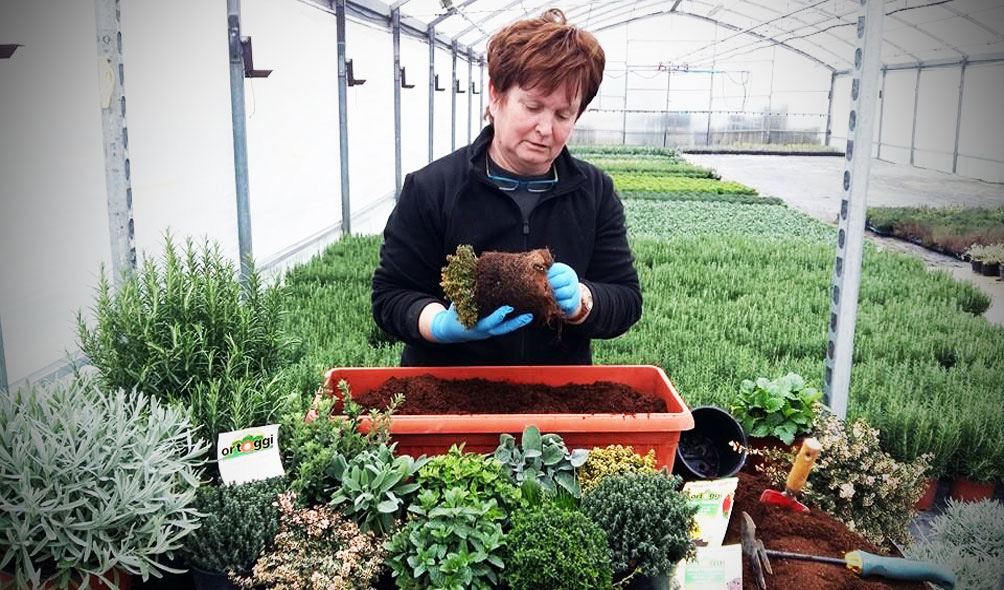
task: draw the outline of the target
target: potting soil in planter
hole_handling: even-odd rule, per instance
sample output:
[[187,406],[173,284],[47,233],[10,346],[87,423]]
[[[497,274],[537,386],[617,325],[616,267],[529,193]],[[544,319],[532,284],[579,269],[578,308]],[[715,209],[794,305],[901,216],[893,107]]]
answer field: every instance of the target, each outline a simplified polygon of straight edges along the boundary
[[403,393],[406,399],[396,414],[403,415],[468,414],[518,414],[659,413],[668,412],[664,399],[639,392],[623,384],[602,381],[589,384],[569,384],[558,386],[535,384],[521,384],[480,379],[446,380],[427,375],[407,378],[390,378],[379,387],[352,398],[367,409],[386,407],[395,394]]
[[[812,507],[808,513],[791,512],[779,506],[759,502],[761,491],[773,487],[762,473],[753,474],[741,472],[735,498],[735,504],[725,539],[725,544],[740,543],[741,525],[741,512],[746,511],[752,518],[756,526],[756,536],[764,542],[765,548],[808,554],[842,558],[847,552],[859,549],[878,554],[886,554],[838,521],[821,511]],[[878,578],[861,578],[843,567],[818,563],[771,558],[774,575],[765,574],[768,589],[826,590],[923,590],[927,587],[922,583],[897,581]],[[753,570],[744,561],[743,568],[743,590],[756,590]]]

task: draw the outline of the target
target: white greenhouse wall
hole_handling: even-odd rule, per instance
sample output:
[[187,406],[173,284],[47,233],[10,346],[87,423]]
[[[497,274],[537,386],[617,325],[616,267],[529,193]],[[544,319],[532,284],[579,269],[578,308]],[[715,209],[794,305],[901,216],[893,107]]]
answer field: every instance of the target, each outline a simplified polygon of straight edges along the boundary
[[402,174],[419,169],[428,163],[428,94],[429,87],[428,44],[417,39],[402,35],[401,40],[401,65],[406,68],[407,84],[414,84],[414,89],[401,88],[402,160]]
[[1004,116],[1002,116],[1001,99],[1004,94],[1004,64],[973,66],[967,68],[963,98],[963,114],[960,137],[958,170],[959,174],[994,182],[1004,182]]
[[[886,71],[885,93],[875,114],[881,119],[881,129],[877,122],[873,154],[885,161],[910,165],[911,140],[913,140],[913,165],[952,174],[961,74],[960,65],[922,69],[919,81],[919,93],[915,95],[917,69]],[[965,75],[961,121],[959,127],[959,153],[956,171],[958,175],[993,182],[1004,182],[1004,119],[1000,115],[999,97],[1004,95],[1004,63],[968,65]],[[847,75],[836,79],[831,144],[842,148],[846,140],[851,78]],[[916,132],[913,136],[915,99],[916,103]]]
[[64,359],[75,338],[75,311],[89,307],[101,263],[110,264],[110,252],[96,64],[95,13],[92,2],[15,0],[0,5],[0,40],[22,44],[12,59],[0,61],[0,215],[0,313],[8,378],[14,383],[46,365]]
[[433,159],[437,159],[452,152],[454,148],[451,144],[451,94],[450,87],[452,83],[452,54],[443,48],[437,46],[435,53],[435,70],[440,79],[438,87],[445,90],[434,92],[434,130]]

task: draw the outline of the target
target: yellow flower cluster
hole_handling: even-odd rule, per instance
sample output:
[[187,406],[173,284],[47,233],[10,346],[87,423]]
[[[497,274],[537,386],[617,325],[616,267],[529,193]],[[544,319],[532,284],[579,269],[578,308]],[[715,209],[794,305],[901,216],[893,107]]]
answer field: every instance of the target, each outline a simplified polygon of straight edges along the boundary
[[605,448],[597,447],[592,449],[589,453],[587,461],[578,472],[578,478],[581,489],[585,492],[596,486],[606,475],[629,473],[655,473],[655,453],[653,449],[643,456],[636,454],[631,446],[609,445]]

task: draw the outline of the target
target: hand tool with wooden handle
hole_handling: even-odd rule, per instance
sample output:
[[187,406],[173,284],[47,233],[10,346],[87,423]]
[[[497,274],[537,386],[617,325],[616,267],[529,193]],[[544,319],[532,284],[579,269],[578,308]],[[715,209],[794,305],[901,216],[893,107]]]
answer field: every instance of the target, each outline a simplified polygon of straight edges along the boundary
[[955,583],[955,573],[936,563],[902,558],[882,556],[859,550],[849,552],[842,558],[837,558],[766,549],[762,541],[756,538],[756,528],[751,517],[744,510],[742,518],[741,542],[744,556],[752,567],[759,590],[766,590],[766,581],[764,573],[773,574],[769,558],[790,559],[817,562],[843,566],[860,576],[874,576],[896,580],[933,582],[949,590],[953,590]]
[[804,440],[786,481],[786,488],[784,492],[773,490],[764,490],[760,498],[761,502],[776,504],[794,511],[808,512],[810,508],[799,502],[797,498],[804,485],[813,465],[821,450],[821,445],[817,439],[809,437]]

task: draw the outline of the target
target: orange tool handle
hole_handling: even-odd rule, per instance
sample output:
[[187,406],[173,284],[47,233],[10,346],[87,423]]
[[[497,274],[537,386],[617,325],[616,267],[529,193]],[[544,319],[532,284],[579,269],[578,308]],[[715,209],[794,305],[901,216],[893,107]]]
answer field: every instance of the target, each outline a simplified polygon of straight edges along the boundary
[[798,493],[803,487],[815,461],[821,450],[821,445],[817,439],[810,437],[804,440],[786,481],[786,491],[790,493]]

